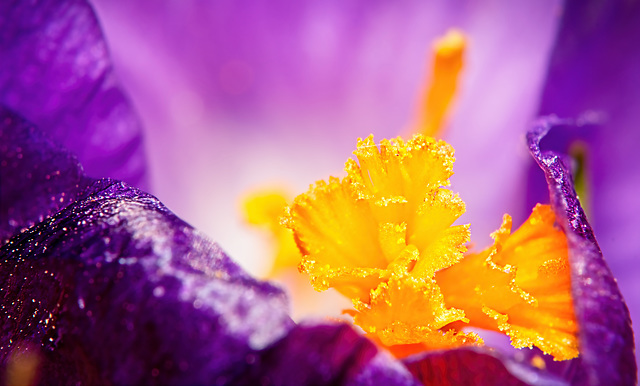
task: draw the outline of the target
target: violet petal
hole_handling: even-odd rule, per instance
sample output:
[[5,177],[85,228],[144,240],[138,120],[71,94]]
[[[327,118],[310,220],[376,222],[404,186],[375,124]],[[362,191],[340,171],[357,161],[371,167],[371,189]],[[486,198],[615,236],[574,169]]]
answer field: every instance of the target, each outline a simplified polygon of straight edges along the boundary
[[558,222],[567,236],[572,276],[572,289],[576,316],[579,328],[580,355],[576,360],[578,364],[572,382],[578,384],[601,385],[625,385],[634,384],[637,380],[637,368],[635,358],[633,334],[629,312],[615,280],[604,258],[574,190],[572,178],[560,154],[552,151],[540,151],[540,142],[553,126],[567,123],[551,116],[540,120],[527,136],[530,152],[544,172],[548,183],[552,206],[558,217]]
[[329,325],[296,326],[284,339],[252,358],[255,363],[254,367],[248,367],[246,373],[237,382],[241,384],[254,384],[258,381],[264,385],[307,385],[316,384],[369,385],[377,384],[394,385],[418,385],[406,368],[386,354],[379,352],[375,344],[361,335],[345,324]]
[[[640,132],[638,125],[640,118],[640,46],[637,41],[640,34],[640,3],[636,1],[610,0],[567,0],[539,108],[540,115],[554,114],[558,116],[575,118],[589,114],[598,118],[600,125],[572,138],[582,142],[586,150],[589,182],[589,206],[585,208],[602,250],[626,298],[632,319],[637,323],[640,319],[640,266],[637,262],[640,256],[637,244],[638,230],[640,226],[640,202],[637,198],[640,191]],[[546,194],[546,185],[537,167],[533,164],[532,168],[539,174],[537,182],[528,188]],[[640,336],[636,336],[636,346],[640,345]]]
[[[378,352],[375,345],[346,325],[295,326],[287,314],[287,300],[281,289],[250,277],[223,253],[219,247],[167,210],[156,198],[123,183],[109,179],[91,180],[85,177],[75,157],[48,140],[34,127],[6,109],[0,113],[0,158],[3,187],[18,187],[1,191],[9,200],[1,219],[3,225],[13,219],[34,221],[25,203],[32,202],[46,219],[15,234],[0,250],[1,305],[0,310],[0,378],[7,379],[13,354],[29,351],[40,359],[35,382],[74,384],[300,384],[372,384],[380,380],[392,385],[415,385],[415,379],[400,363]],[[61,197],[64,192],[68,201],[50,203],[49,197]],[[25,198],[15,194],[24,187]],[[51,169],[60,172],[51,178]],[[18,228],[3,228],[6,233]]]
[[128,101],[118,86],[100,27],[90,6],[84,0],[40,0],[31,2],[21,1],[0,1],[0,92],[0,102],[35,124],[55,141],[63,145],[78,156],[90,176],[118,178],[141,187],[146,183],[145,158],[140,124]]
[[43,378],[68,383],[98,380],[124,384],[215,382],[219,379],[237,376],[237,363],[245,363],[245,355],[262,348],[283,335],[293,324],[288,316],[286,299],[281,290],[250,278],[215,245],[169,212],[152,196],[112,180],[100,180],[93,183],[79,199],[55,215],[11,239],[0,251],[3,287],[2,327],[2,360],[16,345],[27,344],[41,348]]

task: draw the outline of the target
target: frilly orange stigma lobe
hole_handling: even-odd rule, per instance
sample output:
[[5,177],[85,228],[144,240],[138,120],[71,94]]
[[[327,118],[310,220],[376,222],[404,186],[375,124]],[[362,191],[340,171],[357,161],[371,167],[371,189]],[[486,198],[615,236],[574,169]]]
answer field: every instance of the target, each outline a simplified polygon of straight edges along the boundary
[[562,232],[555,228],[553,213],[547,206],[536,207],[530,219],[511,235],[511,219],[506,215],[503,225],[494,235],[495,244],[484,252],[465,255],[470,238],[469,225],[452,225],[465,211],[465,203],[447,188],[453,172],[454,154],[450,144],[417,134],[410,140],[382,140],[378,146],[371,137],[359,140],[354,159],[348,160],[345,167],[348,176],[318,182],[305,194],[298,196],[288,208],[282,223],[293,231],[297,245],[303,256],[299,269],[309,274],[314,288],[322,290],[332,287],[352,299],[354,322],[385,346],[416,345],[427,348],[443,348],[469,344],[483,344],[477,334],[461,331],[462,326],[472,326],[495,330],[509,335],[515,347],[535,345],[558,359],[567,359],[577,355],[576,325],[572,306],[568,271],[566,241]]

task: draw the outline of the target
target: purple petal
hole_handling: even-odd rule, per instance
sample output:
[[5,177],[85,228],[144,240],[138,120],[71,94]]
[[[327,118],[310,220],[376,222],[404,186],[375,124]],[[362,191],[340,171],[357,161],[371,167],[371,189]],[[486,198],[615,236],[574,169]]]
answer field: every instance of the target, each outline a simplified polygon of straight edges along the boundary
[[[14,236],[0,248],[0,280],[3,284],[0,311],[0,378],[6,379],[12,355],[29,349],[40,361],[36,381],[48,383],[83,384],[296,384],[305,380],[319,384],[369,384],[381,379],[392,385],[413,385],[416,381],[400,363],[379,353],[374,345],[347,325],[296,327],[287,314],[287,299],[281,289],[253,279],[225,255],[219,247],[167,210],[156,198],[123,183],[109,179],[91,180],[85,177],[76,159],[44,137],[38,130],[7,111],[2,111],[0,130],[0,156],[3,206],[8,197],[7,210],[2,212],[2,225],[15,219],[35,221],[24,202],[42,205],[40,215],[49,217]],[[16,189],[4,190],[14,185],[25,190],[25,197],[18,197]],[[49,197],[65,197],[64,204],[55,199],[51,205]]]
[[637,380],[637,368],[635,358],[633,334],[629,312],[615,280],[604,258],[574,190],[571,174],[559,154],[551,151],[541,151],[539,143],[553,126],[566,123],[553,118],[544,118],[527,135],[530,152],[544,172],[548,183],[552,206],[558,216],[558,221],[567,236],[572,276],[572,289],[576,316],[579,328],[580,356],[575,360],[579,363],[572,382],[578,384],[601,385],[625,385],[634,384]]
[[239,380],[239,384],[254,384],[258,379],[261,384],[284,385],[333,384],[348,385],[371,385],[375,384],[394,385],[417,385],[416,381],[404,366],[387,355],[379,352],[374,343],[359,334],[346,324],[333,325],[297,326],[283,339],[264,351],[254,358],[256,365],[249,369],[243,378]]
[[4,1],[0,3],[0,89],[0,104],[7,106],[38,126],[55,141],[63,145],[79,157],[89,175],[99,177],[107,176],[124,180],[135,185],[142,186],[146,183],[145,160],[140,124],[128,101],[117,85],[105,42],[94,14],[89,5],[84,0],[40,0],[31,2],[21,1]]
[[[637,239],[640,226],[640,201],[637,197],[640,192],[640,131],[637,126],[640,121],[640,46],[637,41],[640,34],[640,5],[637,1],[569,0],[564,13],[540,105],[540,114],[574,118],[589,114],[598,117],[600,124],[589,133],[582,133],[572,139],[582,141],[587,151],[590,183],[588,215],[603,251],[625,297],[633,320],[640,321],[640,269]],[[548,141],[547,146],[565,152],[561,144]],[[547,188],[541,177],[535,186],[543,192]],[[640,345],[640,334],[636,339],[636,345]]]
[[4,361],[14,347],[25,344],[39,347],[44,360],[41,377],[66,383],[104,381],[122,384],[173,383],[204,383],[239,375],[247,355],[266,346],[284,335],[293,324],[288,316],[286,299],[281,290],[250,278],[215,245],[169,212],[153,197],[113,180],[99,180],[90,186],[79,199],[52,217],[13,238],[1,248],[3,293],[1,346]]
[[409,357],[403,361],[413,375],[425,384],[448,385],[476,385],[480,386],[489,385],[566,385],[565,381],[527,365],[484,348],[460,348],[458,349],[439,352],[427,352]]

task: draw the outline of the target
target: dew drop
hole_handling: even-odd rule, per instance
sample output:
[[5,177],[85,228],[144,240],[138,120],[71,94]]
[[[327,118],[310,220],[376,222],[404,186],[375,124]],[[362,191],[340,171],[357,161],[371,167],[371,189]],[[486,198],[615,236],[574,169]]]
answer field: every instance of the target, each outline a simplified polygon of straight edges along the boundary
[[153,295],[157,297],[161,297],[164,296],[165,292],[165,288],[161,286],[156,286],[153,291]]

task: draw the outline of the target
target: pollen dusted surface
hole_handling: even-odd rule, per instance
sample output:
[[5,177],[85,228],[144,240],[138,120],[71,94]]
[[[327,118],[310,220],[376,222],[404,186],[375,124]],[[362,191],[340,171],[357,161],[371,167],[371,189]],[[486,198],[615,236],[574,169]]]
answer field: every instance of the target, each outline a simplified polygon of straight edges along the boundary
[[463,332],[462,328],[469,326],[498,331],[510,336],[514,347],[538,347],[560,360],[577,357],[577,329],[573,309],[566,237],[554,224],[555,216],[548,206],[537,206],[530,217],[520,229],[511,234],[511,219],[507,214],[500,229],[493,234],[495,244],[483,252],[465,255],[470,238],[469,225],[452,225],[465,211],[465,203],[448,189],[454,161],[453,148],[445,142],[419,135],[406,142],[399,138],[375,143],[372,136],[359,140],[354,159],[348,159],[345,168],[348,176],[316,182],[306,194],[299,195],[288,209],[282,223],[292,230],[303,257],[298,269],[309,274],[314,288],[321,291],[332,287],[353,300],[354,310],[347,311],[364,331],[375,340],[397,352],[403,351],[402,346],[433,349],[483,343],[476,334]]
[[298,196],[290,207],[283,223],[294,231],[296,241],[304,256],[299,268],[310,275],[314,288],[322,290],[332,287],[354,300],[354,321],[386,345],[425,343],[431,347],[448,347],[480,341],[477,336],[452,330],[444,331],[442,327],[457,321],[467,321],[462,310],[446,306],[435,278],[436,271],[448,267],[462,259],[469,239],[468,225],[450,226],[466,210],[462,200],[447,189],[454,161],[453,148],[445,142],[418,135],[410,140],[382,140],[378,148],[372,136],[359,140],[355,155],[357,160],[349,159],[346,164],[347,177],[317,182],[308,193]]
[[519,348],[536,346],[557,360],[571,359],[578,355],[577,327],[573,306],[567,241],[562,231],[555,226],[555,215],[549,206],[537,204],[531,215],[519,229],[511,234],[511,216],[505,215],[502,226],[492,234],[494,245],[480,253],[467,255],[461,263],[437,273],[436,280],[442,290],[446,303],[465,310],[472,324],[478,327],[503,332],[511,338],[512,345]]

